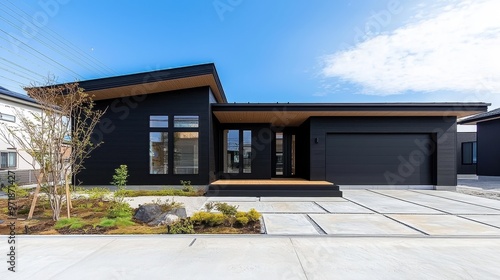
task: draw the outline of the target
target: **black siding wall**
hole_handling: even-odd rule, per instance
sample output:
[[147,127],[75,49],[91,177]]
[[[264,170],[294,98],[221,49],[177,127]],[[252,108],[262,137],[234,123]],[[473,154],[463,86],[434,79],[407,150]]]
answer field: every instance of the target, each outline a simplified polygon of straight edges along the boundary
[[[457,168],[456,163],[456,117],[450,117],[356,117],[314,117],[310,119],[310,137],[309,141],[310,149],[310,180],[326,180],[326,163],[325,159],[326,145],[325,146],[327,133],[427,133],[435,135],[437,144],[436,155],[437,160],[434,175],[437,186],[456,186],[457,182],[456,172]],[[314,143],[317,137],[319,143]]]
[[457,173],[460,174],[476,174],[476,164],[468,164],[466,165],[462,164],[462,143],[467,142],[472,142],[476,141],[476,132],[458,132],[457,135]]
[[500,176],[500,146],[499,142],[500,138],[500,119],[499,119],[489,121],[481,122],[477,123],[477,147],[478,151],[477,160],[477,175],[482,176]]
[[[90,158],[85,161],[85,168],[75,180],[85,185],[109,185],[115,168],[122,164],[127,164],[129,171],[128,185],[179,185],[181,180],[190,180],[193,185],[203,185],[209,183],[210,116],[209,93],[208,87],[128,97],[116,99],[96,101],[96,109],[103,109],[108,108],[94,134],[95,139],[101,139],[105,142],[92,153]],[[199,115],[199,174],[182,175],[178,174],[172,174],[173,154],[173,115]],[[169,174],[149,174],[149,131],[163,131],[163,129],[149,128],[149,115],[169,115]]]

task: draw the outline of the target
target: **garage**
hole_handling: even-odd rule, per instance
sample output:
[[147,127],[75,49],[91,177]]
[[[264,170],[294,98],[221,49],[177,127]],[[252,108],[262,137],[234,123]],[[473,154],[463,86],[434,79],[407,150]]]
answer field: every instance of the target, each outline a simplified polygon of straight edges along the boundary
[[434,177],[435,145],[430,134],[409,133],[405,134],[387,133],[333,133],[326,136],[326,179],[339,185],[435,185]]

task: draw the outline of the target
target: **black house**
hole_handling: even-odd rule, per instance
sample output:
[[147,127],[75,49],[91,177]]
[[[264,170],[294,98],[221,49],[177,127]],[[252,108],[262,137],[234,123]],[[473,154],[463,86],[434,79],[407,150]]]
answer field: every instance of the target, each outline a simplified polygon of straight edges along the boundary
[[500,176],[500,108],[483,113],[464,119],[459,122],[461,124],[477,124],[477,144],[471,147],[470,155],[468,149],[462,152],[465,153],[465,158],[471,158],[476,163],[477,175],[482,176]]
[[204,64],[179,68],[84,81],[79,85],[93,95],[98,108],[108,110],[94,133],[94,139],[104,141],[103,145],[91,155],[77,179],[85,185],[108,185],[115,168],[122,164],[129,166],[129,185],[178,185],[181,180],[190,180],[193,185],[213,185],[220,181],[229,182],[241,182],[255,180],[301,180],[302,184],[313,182],[332,182],[338,185],[396,186],[402,188],[417,186],[434,188],[457,185],[456,132],[457,118],[485,112],[489,104],[483,103],[340,103],[320,104],[304,103],[248,104],[228,103],[214,64]]

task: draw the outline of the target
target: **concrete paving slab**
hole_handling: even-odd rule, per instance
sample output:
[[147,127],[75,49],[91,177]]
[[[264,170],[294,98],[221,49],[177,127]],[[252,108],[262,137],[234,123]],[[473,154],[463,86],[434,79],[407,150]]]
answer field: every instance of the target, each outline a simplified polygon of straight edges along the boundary
[[442,212],[422,206],[392,198],[365,190],[347,190],[343,192],[345,198],[380,213],[410,213],[433,214],[442,214]]
[[237,205],[239,211],[248,211],[253,208],[262,213],[326,213],[322,208],[312,202],[239,202],[235,202],[227,201],[227,203],[233,205]]
[[469,204],[461,202],[443,198],[410,191],[388,190],[384,191],[380,190],[375,191],[375,192],[387,195],[392,197],[397,198],[416,203],[443,211],[453,214],[500,214],[500,210],[496,210],[484,207]]
[[266,228],[266,233],[271,235],[275,234],[286,235],[318,235],[319,233],[307,218],[305,214],[263,214],[264,223]]
[[[500,244],[497,239],[458,239],[404,238],[318,238],[293,238],[292,241],[308,279],[365,279],[380,280],[419,279],[433,280],[448,279],[500,279],[500,266],[498,265]],[[289,272],[283,279],[300,279],[301,274],[293,274]]]
[[329,212],[332,213],[356,213],[358,214],[363,213],[367,214],[371,213],[375,213],[374,212],[366,208],[354,203],[346,201],[347,202],[315,202],[318,204]]
[[347,200],[341,197],[260,197],[260,201],[267,202],[281,202],[294,201],[311,202],[315,201],[316,202],[322,201],[343,202],[347,201]]
[[487,198],[470,195],[461,193],[446,191],[419,190],[415,192],[421,193],[440,197],[475,204],[480,206],[484,206],[500,210],[500,200],[491,199]]
[[459,235],[470,235],[477,236],[481,235],[500,236],[500,229],[478,223],[459,217],[451,215],[398,215],[387,215],[390,217],[420,230],[430,235],[444,235],[448,236]]
[[422,235],[422,234],[410,228],[379,214],[311,214],[309,215],[327,234],[348,235]]
[[140,205],[157,201],[159,199],[163,202],[165,202],[167,198],[170,201],[174,201],[183,203],[186,210],[188,216],[191,216],[195,212],[200,211],[207,200],[207,197],[197,197],[175,196],[142,196],[136,197],[125,198],[125,201],[129,203],[132,208],[138,208]]
[[459,216],[464,217],[477,221],[490,225],[500,228],[500,215],[461,215]]

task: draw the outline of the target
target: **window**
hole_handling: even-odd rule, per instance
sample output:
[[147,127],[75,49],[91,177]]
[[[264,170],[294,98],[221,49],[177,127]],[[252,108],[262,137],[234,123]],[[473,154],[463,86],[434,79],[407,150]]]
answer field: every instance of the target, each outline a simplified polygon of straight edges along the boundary
[[150,127],[153,128],[168,128],[168,116],[150,116]]
[[150,174],[168,174],[168,132],[150,132]]
[[174,116],[174,127],[177,128],[198,128],[199,126],[199,117],[197,116]]
[[1,113],[0,114],[0,120],[12,122],[15,122],[16,120],[15,116],[7,114]]
[[1,152],[0,155],[0,168],[5,168],[3,169],[12,168],[16,168],[17,166],[17,153],[15,152]]
[[198,137],[198,132],[174,132],[174,174],[198,174]]
[[224,173],[239,173],[239,149],[240,145],[239,130],[224,130],[224,149],[225,153],[224,160]]
[[467,165],[476,164],[477,162],[477,142],[465,142],[463,143],[462,144],[462,164]]
[[243,173],[251,173],[252,149],[251,144],[252,146],[252,135],[251,130],[243,130]]

